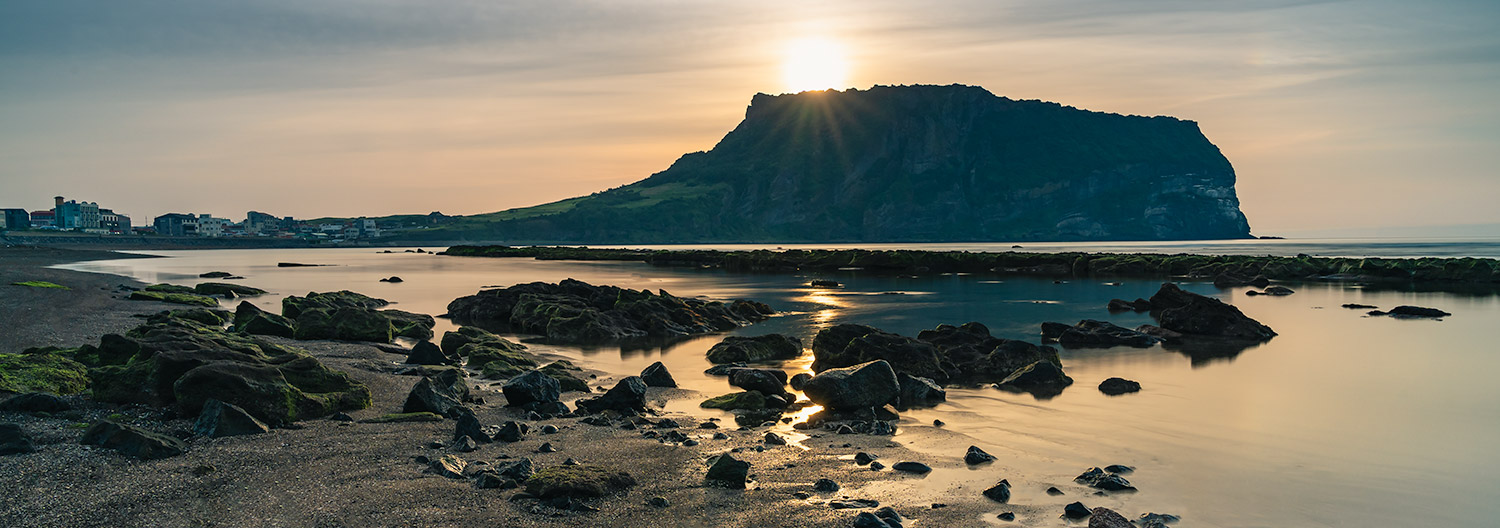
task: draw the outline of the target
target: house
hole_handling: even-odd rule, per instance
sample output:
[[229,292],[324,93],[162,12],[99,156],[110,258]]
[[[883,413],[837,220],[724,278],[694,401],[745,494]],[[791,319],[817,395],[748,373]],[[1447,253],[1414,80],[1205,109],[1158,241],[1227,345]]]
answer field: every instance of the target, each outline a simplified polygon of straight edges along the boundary
[[22,230],[31,228],[31,221],[29,215],[24,209],[12,208],[0,209],[0,229],[13,230]]
[[198,236],[198,217],[191,214],[168,213],[154,218],[153,225],[158,234],[169,236]]

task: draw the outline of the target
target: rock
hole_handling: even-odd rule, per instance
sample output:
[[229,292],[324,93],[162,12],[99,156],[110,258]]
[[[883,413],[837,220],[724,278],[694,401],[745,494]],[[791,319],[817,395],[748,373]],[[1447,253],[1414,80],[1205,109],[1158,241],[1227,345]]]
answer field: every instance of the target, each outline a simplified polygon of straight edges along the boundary
[[462,412],[458,418],[455,427],[455,431],[453,437],[455,441],[466,438],[470,439],[474,442],[484,444],[490,443],[494,440],[484,432],[483,426],[476,416],[471,412]]
[[[582,371],[565,360],[557,360],[538,369],[558,382],[562,391],[592,392],[586,381],[574,374]],[[552,413],[555,414],[565,414],[564,413]]]
[[379,282],[394,283],[401,283],[405,281],[399,276],[391,276],[391,277],[379,279]]
[[999,388],[1029,392],[1040,397],[1049,397],[1061,393],[1064,388],[1074,382],[1071,378],[1065,375],[1059,366],[1049,361],[1039,361],[1016,371],[996,385]]
[[406,364],[427,365],[457,365],[459,362],[457,358],[446,356],[438,346],[428,341],[419,341],[414,345],[405,362]]
[[845,367],[876,360],[887,360],[894,371],[931,379],[939,384],[992,382],[1001,380],[1016,369],[1039,360],[1058,361],[1056,350],[1050,347],[1042,347],[1021,341],[995,338],[984,325],[972,321],[959,326],[941,325],[934,329],[921,331],[915,340],[861,325],[839,325],[821,331],[812,343],[815,359],[812,369],[817,372],[830,368]]
[[889,362],[878,360],[849,367],[828,369],[821,372],[808,381],[804,387],[803,392],[810,400],[831,410],[853,410],[872,407],[878,407],[897,400],[900,395],[900,384]]
[[918,462],[906,461],[902,461],[891,466],[893,470],[897,471],[920,474],[925,474],[931,471],[931,467],[925,464]]
[[786,373],[780,370],[772,369],[741,368],[732,370],[729,376],[729,383],[734,386],[751,391],[756,391],[769,396],[785,394]]
[[558,450],[549,442],[545,442],[537,448],[537,453],[550,453],[555,452]]
[[301,310],[295,321],[293,338],[301,340],[339,340],[390,343],[396,333],[391,321],[377,310],[367,308],[349,307],[331,309],[319,308]]
[[1141,385],[1137,382],[1117,377],[1112,377],[1101,382],[1098,388],[1102,393],[1109,395],[1118,395],[1137,392],[1141,390]]
[[764,443],[770,445],[787,445],[787,441],[779,435],[774,432],[767,431],[764,436]]
[[449,454],[432,461],[429,464],[429,470],[433,473],[449,478],[456,479],[464,478],[464,471],[469,464],[458,456]]
[[435,325],[435,319],[429,315],[393,309],[379,310],[379,314],[384,316],[390,321],[395,335],[420,340],[428,340],[434,337],[433,329]]
[[33,413],[37,412],[54,413],[70,410],[71,406],[63,399],[53,394],[37,392],[21,394],[9,398],[0,403],[0,411],[10,412]]
[[1065,506],[1063,516],[1070,519],[1078,519],[1089,516],[1091,513],[1089,509],[1080,502],[1074,502]]
[[852,524],[853,528],[894,528],[873,513],[869,512],[861,512],[855,518]]
[[1250,286],[1264,288],[1269,285],[1269,279],[1263,275],[1258,275],[1252,278],[1245,278],[1241,276],[1229,273],[1221,273],[1215,277],[1214,283],[1215,287],[1224,288]]
[[1111,299],[1107,305],[1107,310],[1111,312],[1122,312],[1126,311],[1143,312],[1151,310],[1152,306],[1148,300],[1138,298],[1133,301],[1126,301],[1122,299]]
[[728,376],[732,370],[740,368],[748,368],[748,364],[740,362],[735,363],[721,364],[709,368],[704,371],[705,375],[718,376]]
[[19,424],[9,423],[0,423],[0,456],[19,454],[32,453],[37,450],[33,439],[23,430]]
[[878,507],[880,503],[878,501],[869,499],[841,499],[829,501],[828,505],[833,509],[861,509]]
[[1128,481],[1119,475],[1111,474],[1105,472],[1099,468],[1095,467],[1078,476],[1074,480],[1079,483],[1098,489],[1107,491],[1111,491],[1136,490]]
[[798,373],[790,378],[789,384],[793,390],[802,391],[805,386],[806,382],[812,378],[812,375],[807,373]]
[[857,465],[865,465],[869,464],[879,457],[877,455],[864,452],[859,452],[853,457]]
[[530,478],[535,474],[535,466],[529,458],[520,458],[510,461],[497,463],[494,471],[502,477],[519,482],[523,482]]
[[378,417],[360,420],[359,423],[405,423],[428,422],[442,422],[445,417],[431,412],[412,412],[410,413],[395,413],[383,415]]
[[706,479],[712,483],[735,489],[744,489],[751,463],[734,459],[729,453],[724,453],[716,458],[707,471]]
[[1376,309],[1379,307],[1372,305],[1359,304],[1351,303],[1346,304],[1342,304],[1341,307],[1348,309],[1362,309],[1369,310]]
[[592,413],[598,413],[607,410],[612,410],[627,414],[637,414],[646,410],[645,402],[646,386],[639,376],[632,376],[623,379],[603,395],[592,398],[578,400],[576,404],[580,410]]
[[557,380],[538,370],[533,370],[512,378],[502,386],[502,390],[507,400],[507,406],[516,407],[523,406],[534,403],[558,402],[561,394],[561,385]]
[[1147,513],[1142,515],[1138,522],[1140,528],[1162,528],[1169,524],[1172,524],[1180,521],[1180,517],[1176,515],[1168,514]]
[[1016,517],[1013,512],[1004,512],[998,515],[997,514],[997,519],[1008,522],[1014,521]]
[[210,398],[237,406],[261,421],[274,426],[280,426],[304,419],[317,418],[341,411],[361,409],[371,405],[368,388],[351,380],[343,373],[329,370],[313,357],[296,354],[284,355],[280,364],[249,357],[240,357],[230,361],[209,361],[215,355],[204,350],[159,352],[143,365],[132,364],[125,368],[125,372],[111,381],[108,390],[103,389],[106,367],[94,371],[96,400],[121,399],[118,391],[140,391],[142,386],[124,387],[114,385],[133,382],[130,370],[143,366],[135,375],[154,370],[157,374],[156,382],[171,378],[172,374],[181,373],[170,385],[177,410],[184,416],[196,415]]
[[699,407],[727,410],[738,410],[742,409],[755,410],[766,408],[766,398],[758,391],[745,391],[741,392],[728,394],[708,399],[701,403]]
[[653,497],[647,501],[647,505],[657,508],[666,508],[670,506],[670,502],[664,497],[656,496],[658,497]]
[[172,293],[157,291],[153,291],[149,290],[135,291],[131,292],[127,299],[132,300],[157,301],[166,303],[215,308],[219,307],[219,301],[211,297],[187,293]]
[[[942,351],[932,343],[859,325],[839,325],[819,332],[814,341],[814,362],[811,369],[818,373],[831,368],[847,367],[885,359],[892,368],[912,375],[947,381],[950,375],[943,367]],[[836,343],[842,340],[844,344],[839,348]],[[853,336],[846,340],[842,339],[845,335]]]
[[520,441],[529,430],[529,426],[523,423],[515,421],[507,421],[501,425],[500,430],[493,436],[494,440],[511,443]]
[[389,301],[370,297],[347,290],[333,292],[313,292],[304,297],[290,296],[282,299],[282,315],[289,319],[296,320],[305,310],[316,309],[335,310],[341,308],[352,308],[375,309],[390,305]]
[[1055,341],[1064,333],[1073,327],[1064,323],[1054,322],[1044,322],[1040,324],[1041,330],[1041,336],[1044,340]]
[[931,379],[913,376],[903,373],[897,375],[900,388],[900,394],[896,408],[903,411],[911,408],[930,407],[946,401],[946,391]]
[[1266,340],[1277,335],[1270,328],[1246,316],[1237,308],[1216,299],[1188,292],[1171,283],[1164,283],[1150,301],[1154,310],[1160,310],[1157,317],[1161,327],[1184,334],[1221,337],[1250,340]]
[[215,399],[210,399],[204,404],[196,422],[194,430],[195,434],[208,437],[223,437],[266,433],[270,431],[269,427],[239,407],[232,404],[225,403]]
[[984,451],[976,446],[970,446],[964,458],[966,464],[971,465],[975,465],[995,461],[996,457]]
[[212,296],[224,296],[232,298],[237,297],[265,295],[266,291],[261,289],[240,285],[226,283],[208,282],[198,284],[193,288],[193,292],[199,295]]
[[1180,343],[1184,337],[1181,333],[1165,329],[1158,326],[1146,324],[1138,326],[1135,331],[1161,339],[1165,343]]
[[1011,495],[1010,490],[1010,486],[1007,480],[1002,479],[999,483],[983,491],[982,494],[986,497],[997,502],[1004,503],[1008,502]]
[[186,445],[178,439],[150,432],[133,426],[106,420],[97,423],[86,429],[79,443],[90,445],[96,445],[115,450],[124,455],[144,460],[160,459],[182,454],[186,449]]
[[869,465],[869,469],[873,471],[879,471],[884,469],[885,465],[878,461],[872,461]]
[[814,491],[825,492],[825,493],[838,491],[840,487],[835,481],[825,478],[820,478],[814,483],[813,487]]
[[491,472],[482,472],[477,475],[475,479],[475,487],[482,489],[508,489],[517,487],[518,485],[515,480],[508,479]]
[[1369,315],[1389,315],[1398,318],[1438,318],[1451,316],[1452,314],[1438,309],[1423,307],[1402,305],[1394,308],[1387,312],[1372,311]]
[[1094,320],[1083,320],[1064,331],[1057,337],[1058,342],[1065,346],[1076,348],[1081,347],[1107,347],[1118,346],[1149,347],[1161,341],[1155,337],[1106,322]]
[[438,372],[432,376],[424,376],[411,390],[403,407],[404,413],[430,412],[444,416],[456,417],[463,407],[464,402],[470,398],[470,390],[463,378],[463,371],[451,369]]
[[285,317],[267,312],[247,301],[242,301],[236,308],[233,320],[235,330],[240,333],[255,335],[269,335],[287,338],[292,338],[295,334],[293,323]]
[[640,376],[643,382],[649,387],[677,387],[678,385],[662,362],[658,361],[649,366],[641,372]]
[[219,271],[211,271],[199,275],[200,278],[225,278],[233,276],[233,274],[227,272]]
[[1103,468],[1106,472],[1118,474],[1125,474],[1132,473],[1135,468],[1130,466],[1121,465],[1115,464],[1117,465],[1110,465]]
[[830,280],[817,279],[810,281],[809,286],[816,288],[838,288],[842,286],[840,283]]
[[473,438],[465,436],[455,442],[453,446],[453,450],[462,453],[467,453],[475,451],[479,449],[479,445]]
[[747,363],[757,363],[780,360],[795,359],[802,354],[802,345],[800,339],[780,334],[769,334],[764,336],[750,337],[729,336],[725,338],[707,351],[707,358],[710,362],[718,364],[742,362]]
[[763,320],[774,312],[763,304],[742,300],[723,302],[679,298],[662,291],[657,294],[608,286],[595,286],[569,279],[556,284],[537,282],[500,289],[483,290],[474,295],[457,299],[448,305],[448,312],[456,323],[547,336],[550,341],[576,343],[605,342],[636,338],[672,338],[728,330]]
[[1066,494],[1059,489],[1055,487],[1049,487],[1045,492],[1050,496],[1061,496]]
[[1102,507],[1097,507],[1091,510],[1091,517],[1088,524],[1088,528],[1136,528],[1132,523],[1118,513],[1110,509]]
[[1293,294],[1294,290],[1286,287],[1277,285],[1277,286],[1266,287],[1261,293],[1265,295],[1278,296],[1284,296]]

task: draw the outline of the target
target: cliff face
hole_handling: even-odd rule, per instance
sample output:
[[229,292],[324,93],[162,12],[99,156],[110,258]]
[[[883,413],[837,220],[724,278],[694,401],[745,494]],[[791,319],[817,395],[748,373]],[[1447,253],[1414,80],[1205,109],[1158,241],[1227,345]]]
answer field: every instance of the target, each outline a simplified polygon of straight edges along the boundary
[[871,90],[754,97],[743,121],[710,151],[684,155],[668,169],[632,185],[565,202],[496,214],[487,233],[477,229],[467,237],[520,241],[582,242],[807,241],[895,241],[1140,240],[1246,238],[1250,231],[1235,194],[1233,168],[1193,122],[1166,117],[1138,117],[1085,111],[1050,103],[999,98],[979,87],[954,86],[875,87]]

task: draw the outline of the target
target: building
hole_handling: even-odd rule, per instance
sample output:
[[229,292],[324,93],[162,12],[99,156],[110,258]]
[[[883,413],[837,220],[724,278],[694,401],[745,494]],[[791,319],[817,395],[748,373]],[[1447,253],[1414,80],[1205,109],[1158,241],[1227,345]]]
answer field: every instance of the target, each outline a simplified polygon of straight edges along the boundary
[[56,229],[55,216],[53,210],[37,210],[30,213],[31,228],[47,228]]
[[154,218],[153,226],[158,234],[169,236],[198,236],[198,217],[191,214],[170,213]]
[[359,238],[374,238],[379,236],[379,231],[375,219],[369,219],[361,216],[356,222],[356,226],[358,227],[358,234]]
[[0,229],[11,230],[20,230],[29,229],[31,225],[30,215],[23,209],[0,209]]
[[226,224],[230,223],[227,219],[221,218],[215,218],[208,214],[198,214],[197,231],[197,236],[214,237],[222,237],[224,234],[224,228]]
[[58,228],[69,230],[95,230],[100,229],[100,210],[96,202],[79,202],[75,200],[64,202],[62,196],[55,197],[54,219]]
[[249,211],[243,225],[245,233],[249,235],[273,235],[283,230],[282,221],[273,215],[256,211]]
[[114,234],[131,234],[131,221],[129,217],[125,215],[116,213],[109,209],[99,209],[100,221],[100,228]]

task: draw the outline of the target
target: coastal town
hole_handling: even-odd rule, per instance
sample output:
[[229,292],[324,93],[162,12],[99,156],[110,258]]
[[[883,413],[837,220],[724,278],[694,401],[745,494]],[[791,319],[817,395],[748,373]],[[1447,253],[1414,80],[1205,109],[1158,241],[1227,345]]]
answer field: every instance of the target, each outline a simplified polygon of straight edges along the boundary
[[404,221],[367,218],[327,218],[306,220],[254,211],[248,211],[242,221],[206,213],[168,213],[156,216],[149,223],[134,224],[131,217],[91,201],[69,200],[57,195],[51,207],[43,209],[7,208],[0,209],[0,232],[34,231],[39,232],[68,232],[106,236],[140,236],[230,238],[270,238],[316,242],[321,241],[334,242],[375,239],[409,229],[420,229],[445,223],[452,217],[436,212]]

